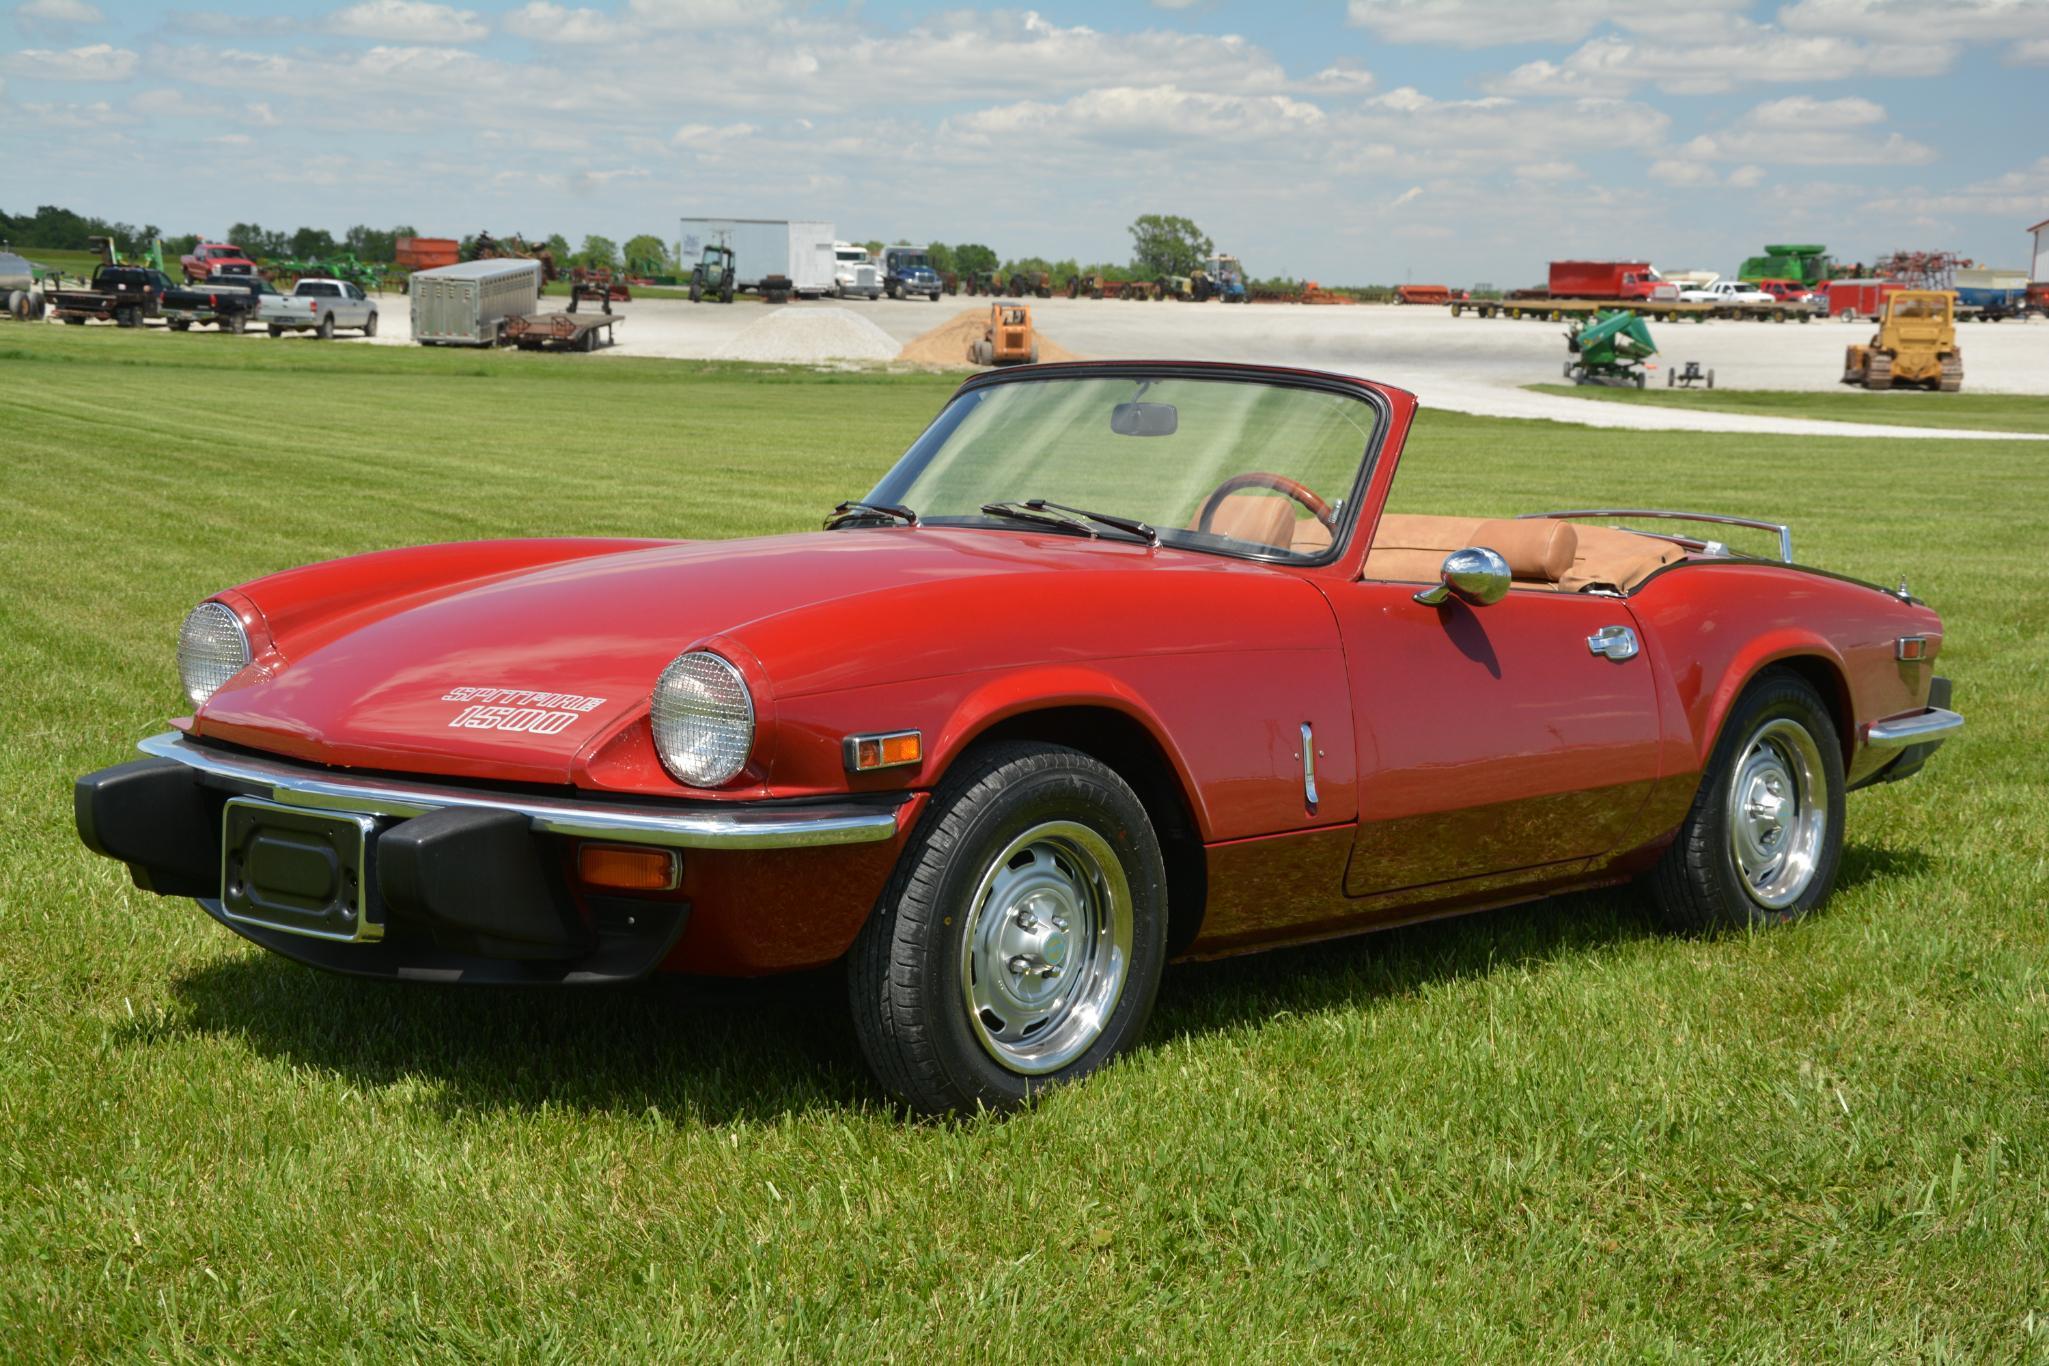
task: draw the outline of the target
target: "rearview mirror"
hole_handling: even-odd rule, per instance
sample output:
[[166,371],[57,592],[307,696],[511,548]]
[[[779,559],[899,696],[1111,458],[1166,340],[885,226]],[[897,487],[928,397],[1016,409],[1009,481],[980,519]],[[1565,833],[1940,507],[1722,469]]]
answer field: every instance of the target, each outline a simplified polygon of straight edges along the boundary
[[1173,435],[1178,429],[1178,409],[1171,404],[1140,402],[1124,402],[1114,406],[1110,426],[1117,435],[1147,437]]
[[1442,563],[1440,584],[1414,594],[1415,601],[1427,605],[1438,606],[1454,596],[1474,606],[1485,606],[1498,602],[1508,593],[1511,583],[1511,570],[1505,558],[1492,549],[1484,547],[1467,547],[1453,552]]

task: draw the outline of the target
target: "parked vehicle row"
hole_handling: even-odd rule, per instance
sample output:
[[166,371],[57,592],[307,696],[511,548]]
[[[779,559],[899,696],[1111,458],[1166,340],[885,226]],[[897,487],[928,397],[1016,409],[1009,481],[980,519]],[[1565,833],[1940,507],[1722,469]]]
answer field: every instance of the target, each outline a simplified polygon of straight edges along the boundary
[[68,325],[110,320],[123,327],[138,327],[153,319],[163,320],[174,331],[186,331],[198,324],[237,334],[252,325],[264,326],[273,338],[288,332],[311,332],[326,341],[339,330],[356,330],[366,337],[377,335],[378,305],[359,286],[342,280],[302,278],[288,296],[281,293],[245,262],[229,263],[201,281],[179,285],[161,270],[143,266],[108,265],[97,268],[88,286],[46,291],[42,297],[49,313]]

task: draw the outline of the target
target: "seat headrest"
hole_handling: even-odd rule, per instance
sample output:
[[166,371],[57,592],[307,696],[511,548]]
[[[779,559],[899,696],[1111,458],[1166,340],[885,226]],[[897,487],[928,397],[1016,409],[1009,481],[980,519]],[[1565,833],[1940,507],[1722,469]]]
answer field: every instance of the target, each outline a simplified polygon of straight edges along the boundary
[[1578,541],[1576,528],[1568,522],[1534,517],[1530,519],[1499,519],[1483,521],[1473,531],[1472,544],[1493,549],[1507,560],[1513,579],[1557,583],[1571,570],[1577,554]]

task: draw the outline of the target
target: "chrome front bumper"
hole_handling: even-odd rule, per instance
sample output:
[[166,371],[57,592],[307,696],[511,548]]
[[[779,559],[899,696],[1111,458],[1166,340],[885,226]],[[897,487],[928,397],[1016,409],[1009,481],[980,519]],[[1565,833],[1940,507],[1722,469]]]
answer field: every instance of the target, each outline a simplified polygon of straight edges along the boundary
[[1962,714],[1940,707],[1929,707],[1922,711],[1884,719],[1870,724],[1866,736],[1868,745],[1875,750],[1891,750],[1951,738],[1963,729],[1965,722]]
[[402,819],[451,808],[515,812],[527,818],[535,832],[675,848],[750,849],[802,848],[886,841],[897,833],[898,807],[845,801],[770,806],[742,805],[719,809],[506,793],[401,778],[361,776],[243,752],[213,749],[168,731],[141,741],[137,747],[147,755],[175,761],[223,784],[244,787],[279,804],[326,811],[360,813]]

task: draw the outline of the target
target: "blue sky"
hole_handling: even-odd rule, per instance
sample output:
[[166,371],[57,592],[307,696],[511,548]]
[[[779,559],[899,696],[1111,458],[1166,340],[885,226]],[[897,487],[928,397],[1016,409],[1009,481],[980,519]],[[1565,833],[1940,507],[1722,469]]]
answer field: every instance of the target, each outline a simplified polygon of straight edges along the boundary
[[1664,268],[1729,270],[1767,241],[1820,241],[1845,257],[1944,246],[1996,265],[2026,261],[2025,226],[2049,216],[2049,0],[1689,0],[1683,6],[1586,0],[1360,0],[1328,4],[1150,0],[995,9],[767,0],[523,0],[513,5],[416,0],[226,0],[206,9],[86,0],[0,0],[0,206],[15,213],[45,202],[177,232],[219,233],[239,219],[280,227],[412,224],[424,233],[675,234],[679,215],[824,218],[854,239],[985,241],[1004,254],[1122,261],[1136,213],[1186,213],[1255,272],[1327,281],[1533,282],[1553,256],[1646,256]]

